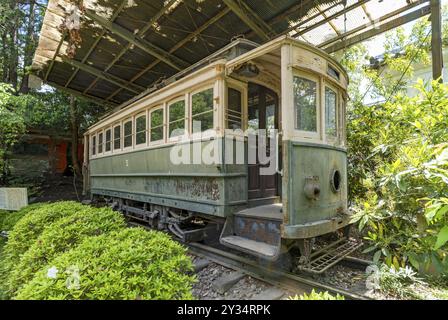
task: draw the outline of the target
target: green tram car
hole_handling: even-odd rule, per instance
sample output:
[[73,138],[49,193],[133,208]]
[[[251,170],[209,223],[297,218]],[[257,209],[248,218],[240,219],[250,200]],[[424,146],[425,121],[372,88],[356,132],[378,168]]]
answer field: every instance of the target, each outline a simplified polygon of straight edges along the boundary
[[[322,272],[357,247],[347,237],[350,218],[347,206],[346,125],[345,121],[348,77],[346,71],[330,56],[321,50],[285,35],[260,46],[245,39],[238,39],[219,51],[121,106],[89,128],[85,135],[85,189],[95,198],[103,198],[127,216],[158,229],[167,230],[185,241],[219,241],[222,245],[268,261],[277,261],[293,248],[300,250],[302,268],[312,272]],[[279,130],[275,152],[278,170],[266,176],[260,173],[267,165],[257,158],[249,163],[250,153],[258,151],[259,144],[248,144],[249,129]],[[194,158],[210,149],[214,150],[213,158],[219,162],[194,161],[179,164],[172,160],[174,148],[182,148],[184,153]],[[326,251],[312,252],[313,238],[330,233],[339,233],[339,238]],[[239,141],[244,147],[238,151],[234,141]],[[218,153],[210,145],[218,146]],[[199,128],[194,124],[200,120]]]

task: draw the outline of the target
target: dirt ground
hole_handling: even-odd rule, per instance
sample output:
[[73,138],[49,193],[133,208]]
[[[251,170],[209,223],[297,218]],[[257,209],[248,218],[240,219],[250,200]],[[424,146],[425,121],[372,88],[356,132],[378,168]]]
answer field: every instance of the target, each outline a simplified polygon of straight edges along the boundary
[[82,195],[82,182],[72,176],[58,176],[60,177],[48,178],[41,183],[34,194],[30,195],[29,203],[44,202],[50,202],[68,200],[81,201],[87,198]]

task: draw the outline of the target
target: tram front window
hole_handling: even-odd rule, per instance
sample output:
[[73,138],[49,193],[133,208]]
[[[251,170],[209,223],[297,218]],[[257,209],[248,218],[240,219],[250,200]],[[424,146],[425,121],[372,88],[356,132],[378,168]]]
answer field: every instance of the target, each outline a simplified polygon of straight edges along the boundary
[[294,76],[293,86],[294,90],[294,97],[295,119],[295,129],[302,131],[317,132],[317,84],[316,82],[302,77]]

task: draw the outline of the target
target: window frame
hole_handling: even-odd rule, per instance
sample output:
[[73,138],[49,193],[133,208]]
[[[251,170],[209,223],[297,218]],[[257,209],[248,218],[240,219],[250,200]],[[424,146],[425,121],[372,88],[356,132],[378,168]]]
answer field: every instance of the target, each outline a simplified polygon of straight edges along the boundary
[[[187,134],[194,139],[195,138],[201,138],[209,137],[214,135],[216,130],[216,109],[217,111],[216,105],[215,88],[214,84],[210,84],[201,87],[192,91],[188,95],[189,102],[188,113],[188,129]],[[212,98],[213,104],[212,109],[208,111],[197,114],[200,115],[211,112],[213,116],[213,123],[212,128],[201,132],[193,133],[193,95],[194,95],[207,90],[212,90],[213,100]]]
[[[112,125],[112,133],[113,137],[112,150],[113,153],[122,151],[123,145],[123,139],[122,122],[119,122]],[[118,127],[120,128],[120,144],[119,148],[115,148],[115,139],[116,141],[115,132],[115,128]]]
[[[148,122],[149,120],[148,127],[148,142],[150,146],[164,144],[166,140],[166,128],[167,126],[166,119],[165,102],[164,104],[156,106],[150,109],[149,111]],[[158,110],[162,110],[162,117],[163,115],[162,121],[162,125],[157,128],[162,127],[162,139],[161,139],[154,141],[151,139],[152,125],[152,113],[158,111]]]
[[[112,153],[112,130],[111,126],[107,126],[109,127],[104,128],[103,133],[104,131],[104,141],[103,154],[105,154],[107,155]],[[110,149],[108,152],[106,148],[107,144],[107,131],[110,130],[110,136],[111,140],[109,141],[110,145]]]
[[[340,90],[330,82],[324,79],[323,84],[323,107],[322,105],[323,113],[323,129],[322,131],[325,138],[324,140],[325,142],[334,143],[332,144],[338,143],[341,135],[340,116]],[[327,87],[334,92],[336,96],[336,106],[335,115],[336,135],[334,136],[328,135],[327,132],[326,103],[326,98],[325,96]]]
[[90,135],[90,145],[91,143],[90,154],[91,158],[93,158],[97,157],[98,153],[97,152],[97,145],[98,147],[97,140],[97,136],[96,132]]
[[[147,110],[143,110],[145,111],[136,114],[133,118],[134,119],[133,124],[134,128],[133,129],[133,145],[135,149],[137,149],[145,147],[148,145],[148,114]],[[145,131],[144,129],[145,135],[145,142],[143,143],[137,144],[137,120],[142,117],[145,117]]]
[[[132,116],[127,118],[122,121],[122,149],[120,150],[124,151],[133,149],[134,143],[134,116],[133,118]],[[131,135],[130,133],[131,139],[131,145],[126,147],[125,144],[125,138],[127,137],[125,134],[125,124],[129,123],[127,122],[131,122]]]
[[233,129],[228,127],[228,117],[229,107],[228,109],[229,103],[229,89],[231,89],[239,92],[240,93],[241,113],[241,126],[240,130],[244,131],[246,126],[245,123],[246,118],[244,108],[244,90],[240,87],[230,84],[229,83],[226,87],[226,93],[225,91],[226,97],[226,103],[224,113],[224,128],[226,129],[235,130]]
[[[166,118],[164,119],[166,124],[166,141],[171,142],[175,142],[183,139],[188,136],[189,132],[189,126],[188,128],[189,118],[189,97],[187,97],[191,94],[187,93],[186,94],[170,100],[166,103]],[[170,106],[180,101],[184,101],[184,133],[185,134],[174,137],[170,137]],[[175,120],[177,121],[172,121],[174,122],[179,121],[181,120]]]
[[[104,142],[105,138],[104,133],[104,129],[100,129],[102,130],[97,131],[97,155],[99,156],[104,154]],[[101,139],[100,139],[100,135],[102,136],[102,139]],[[101,144],[101,153],[100,150],[100,146]],[[100,142],[100,141],[101,140],[101,143]]]
[[340,107],[339,109],[340,119],[339,123],[340,127],[340,137],[339,144],[344,147],[348,146],[347,145],[347,115],[347,110],[346,112],[347,104],[347,94],[346,96],[342,90],[339,94],[340,98]]
[[[294,117],[293,124],[293,131],[295,136],[302,139],[318,141],[322,141],[322,91],[322,81],[320,76],[316,75],[300,70],[294,69],[292,72],[292,86],[291,88],[293,91],[292,95],[293,101],[292,101]],[[297,118],[296,111],[296,107],[294,102],[295,98],[294,85],[294,77],[302,78],[316,83],[316,132],[300,130],[296,128],[296,122]]]

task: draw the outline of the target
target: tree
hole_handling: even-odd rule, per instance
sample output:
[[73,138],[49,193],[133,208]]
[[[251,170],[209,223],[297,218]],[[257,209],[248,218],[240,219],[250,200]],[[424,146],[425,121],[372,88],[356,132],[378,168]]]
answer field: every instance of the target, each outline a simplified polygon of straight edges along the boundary
[[13,95],[11,86],[0,84],[0,184],[7,184],[6,178],[9,176],[9,158],[11,150],[14,145],[25,131],[25,124],[21,113],[18,109],[18,104],[20,104],[20,99]]
[[[446,120],[448,116],[448,86],[437,83],[418,83],[419,94],[415,98],[406,97],[406,91],[413,79],[414,65],[419,64],[430,65],[430,25],[424,18],[414,25],[410,36],[406,36],[402,28],[389,32],[386,37],[384,58],[373,68],[366,63],[364,45],[350,48],[342,53],[341,62],[348,69],[352,82],[349,89],[351,97],[348,107],[348,164],[350,199],[356,215],[353,220],[364,233],[365,238],[370,245],[366,252],[374,252],[374,259],[377,263],[382,256],[386,264],[397,269],[409,264],[418,270],[436,270],[442,273],[448,270],[447,248],[448,234],[448,195],[448,157]],[[372,105],[365,105],[366,96],[379,102]],[[445,29],[444,40],[448,36]]]

